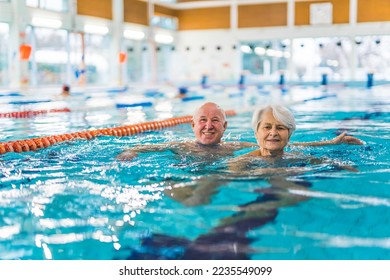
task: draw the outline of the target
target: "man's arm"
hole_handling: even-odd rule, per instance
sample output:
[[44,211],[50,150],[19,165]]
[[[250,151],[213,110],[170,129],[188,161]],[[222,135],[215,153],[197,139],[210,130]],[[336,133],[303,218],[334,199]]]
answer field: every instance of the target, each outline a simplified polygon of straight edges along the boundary
[[357,138],[352,136],[347,136],[345,131],[343,133],[334,138],[330,140],[314,142],[300,142],[290,143],[290,145],[299,146],[317,146],[334,145],[343,144],[358,145],[362,145],[365,143],[364,142]]
[[162,144],[156,144],[140,145],[127,149],[116,156],[116,159],[121,160],[127,160],[129,161],[133,159],[138,156],[139,153],[157,152],[171,149],[174,144],[175,143],[166,143]]

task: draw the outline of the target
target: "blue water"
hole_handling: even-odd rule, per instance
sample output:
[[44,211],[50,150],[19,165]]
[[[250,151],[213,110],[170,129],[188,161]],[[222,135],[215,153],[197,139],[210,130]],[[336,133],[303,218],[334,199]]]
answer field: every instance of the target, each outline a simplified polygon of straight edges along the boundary
[[[207,100],[218,101],[224,108],[238,110],[273,99],[279,99],[290,102],[308,99],[326,94],[333,94],[327,98],[297,103],[291,106],[298,124],[292,142],[331,139],[343,130],[365,141],[364,146],[346,145],[320,147],[288,148],[288,152],[300,152],[305,157],[325,158],[330,162],[354,166],[359,172],[352,172],[337,168],[332,164],[313,166],[303,173],[288,175],[275,183],[269,177],[244,175],[235,177],[226,172],[227,157],[217,160],[200,159],[189,155],[177,155],[170,151],[141,154],[132,161],[122,162],[115,160],[115,156],[127,147],[194,139],[189,124],[128,137],[99,137],[92,140],[69,141],[33,152],[4,154],[0,156],[0,259],[226,259],[390,259],[390,236],[387,229],[390,225],[389,155],[390,105],[386,88],[360,89],[344,88],[325,93],[313,88],[299,89],[281,95],[277,92],[250,92],[239,98],[223,98],[223,93],[204,93],[205,99],[186,103],[167,101],[156,102],[153,107],[99,110],[37,116],[30,119],[2,119],[0,142],[127,124],[191,114],[195,107]],[[236,117],[229,117],[225,141],[255,141],[250,125],[251,113],[244,111]],[[187,205],[171,197],[172,185],[178,197],[187,197],[192,192],[197,193]],[[285,183],[298,185],[298,189],[279,187]],[[246,149],[234,153],[238,155],[252,150]]]

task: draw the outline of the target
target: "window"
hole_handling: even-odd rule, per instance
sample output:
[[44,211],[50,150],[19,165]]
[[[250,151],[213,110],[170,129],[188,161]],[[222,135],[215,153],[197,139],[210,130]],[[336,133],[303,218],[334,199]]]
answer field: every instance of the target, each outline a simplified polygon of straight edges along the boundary
[[375,73],[376,79],[381,79],[390,80],[390,36],[367,36],[355,38],[357,60],[356,79],[359,80],[364,80],[368,77],[365,76],[370,72]]
[[9,84],[8,83],[9,76],[8,73],[8,51],[9,31],[9,25],[5,23],[0,23],[0,86]]
[[110,49],[109,51],[111,37],[106,35],[84,34],[85,48],[85,60],[87,84],[103,85],[111,83],[110,76],[109,61],[112,59],[117,59],[117,57],[114,58],[110,57]]
[[34,8],[46,9],[47,10],[59,12],[67,12],[68,10],[69,0],[26,0],[26,6]]
[[66,47],[67,33],[65,30],[60,30],[44,28],[40,28],[34,27],[32,31],[35,37],[35,43],[36,41],[34,56],[34,61],[37,68],[33,67],[34,71],[36,68],[36,81],[37,85],[48,85],[61,84],[66,81],[66,68],[68,61],[68,55]]
[[177,30],[177,19],[172,17],[167,17],[156,15],[152,17],[151,24],[151,25],[155,27],[159,27],[164,29],[173,30]]
[[249,42],[242,42],[240,49],[242,54],[243,66],[243,70],[247,70],[250,74],[258,75],[263,78],[269,80],[274,80],[278,79],[280,71],[284,71],[287,70],[287,66],[288,60],[290,56],[290,40],[265,40],[267,41]]

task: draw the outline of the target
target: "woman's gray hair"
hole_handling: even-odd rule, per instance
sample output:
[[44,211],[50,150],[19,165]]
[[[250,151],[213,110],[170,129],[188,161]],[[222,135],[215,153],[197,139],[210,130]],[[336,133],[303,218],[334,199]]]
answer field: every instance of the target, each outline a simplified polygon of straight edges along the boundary
[[268,105],[258,109],[253,113],[252,120],[252,127],[255,134],[262,119],[263,114],[266,112],[271,111],[275,119],[279,121],[288,128],[289,132],[289,138],[293,134],[296,128],[295,120],[294,116],[290,110],[288,108],[281,105]]

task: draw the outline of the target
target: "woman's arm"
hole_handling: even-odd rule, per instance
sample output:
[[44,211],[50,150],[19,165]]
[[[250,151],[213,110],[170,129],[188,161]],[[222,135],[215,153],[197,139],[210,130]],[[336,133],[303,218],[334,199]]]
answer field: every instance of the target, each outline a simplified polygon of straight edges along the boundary
[[358,145],[362,145],[365,143],[359,139],[355,137],[346,135],[346,132],[343,132],[343,133],[334,138],[330,140],[314,142],[300,142],[290,143],[290,145],[299,146],[317,146],[334,145],[343,144]]
[[258,148],[258,144],[253,142],[240,142],[240,148],[256,148],[254,147]]

